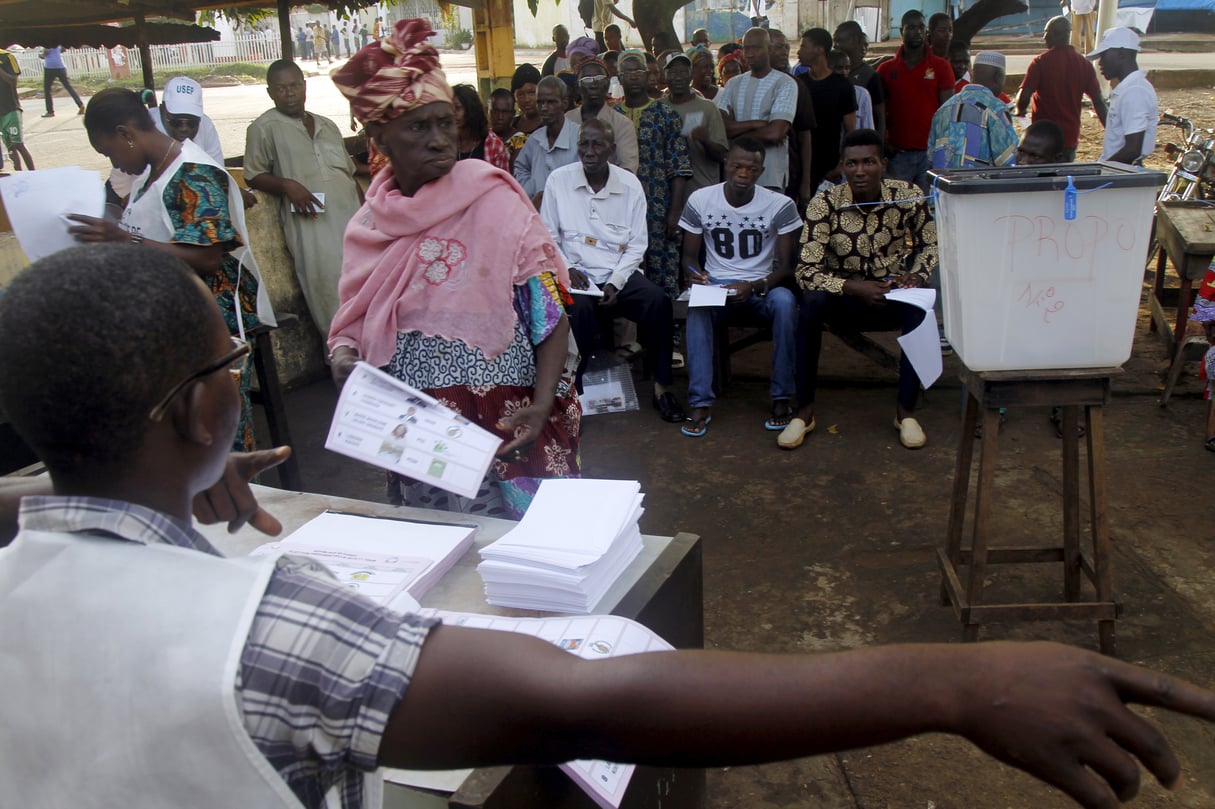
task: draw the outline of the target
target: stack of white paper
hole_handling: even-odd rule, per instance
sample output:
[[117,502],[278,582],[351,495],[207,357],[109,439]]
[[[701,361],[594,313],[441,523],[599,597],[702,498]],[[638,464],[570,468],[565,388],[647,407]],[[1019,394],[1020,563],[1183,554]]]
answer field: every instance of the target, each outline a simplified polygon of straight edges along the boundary
[[469,524],[440,524],[327,511],[300,527],[285,539],[260,546],[252,552],[253,556],[283,554],[309,557],[326,566],[343,585],[391,609],[405,611],[416,607],[416,603],[454,564],[471,547],[477,526]]
[[483,560],[479,566],[489,604],[527,609],[586,614],[591,612],[616,579],[640,552],[642,545],[638,524],[643,496],[638,482],[582,479],[557,479],[544,481],[521,523],[509,533],[481,550]]

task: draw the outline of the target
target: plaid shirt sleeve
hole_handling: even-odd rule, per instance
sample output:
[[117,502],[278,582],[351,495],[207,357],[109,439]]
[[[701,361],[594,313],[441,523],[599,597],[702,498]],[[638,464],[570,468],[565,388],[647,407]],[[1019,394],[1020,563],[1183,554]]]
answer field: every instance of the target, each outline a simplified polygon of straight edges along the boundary
[[409,683],[425,638],[437,620],[396,614],[339,585],[325,568],[306,559],[287,556],[279,559],[253,621],[243,652],[236,685],[245,725],[253,741],[306,807],[322,807],[326,792],[335,785],[347,809],[363,805],[361,772],[376,769],[379,745],[387,723]]

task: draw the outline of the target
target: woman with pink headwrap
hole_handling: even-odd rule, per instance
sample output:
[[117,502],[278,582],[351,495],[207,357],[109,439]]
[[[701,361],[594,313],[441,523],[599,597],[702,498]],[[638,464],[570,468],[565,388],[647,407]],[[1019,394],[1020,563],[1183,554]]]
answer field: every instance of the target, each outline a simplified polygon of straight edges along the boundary
[[569,328],[564,312],[569,272],[534,207],[511,176],[481,160],[457,161],[457,131],[452,110],[453,95],[439,66],[438,53],[426,40],[434,33],[423,19],[398,21],[389,36],[358,51],[332,78],[390,165],[375,175],[362,206],[346,229],[338,306],[329,335],[334,380],[341,384],[361,359],[420,389],[505,440],[477,497],[471,500],[389,474],[389,499],[396,503],[513,517],[522,516],[542,478],[578,476],[580,409],[566,366]]

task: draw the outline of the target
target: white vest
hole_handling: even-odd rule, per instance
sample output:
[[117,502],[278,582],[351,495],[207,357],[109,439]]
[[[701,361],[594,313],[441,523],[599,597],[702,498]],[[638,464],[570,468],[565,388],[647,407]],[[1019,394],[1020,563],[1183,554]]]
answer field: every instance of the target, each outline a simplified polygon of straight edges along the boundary
[[[249,270],[257,281],[257,315],[261,323],[272,327],[277,325],[268,294],[263,283],[250,246],[245,220],[242,196],[235,180],[200,147],[188,140],[181,142],[181,149],[177,157],[139,198],[135,200],[135,191],[143,187],[144,178],[150,173],[151,167],[133,183],[131,198],[122,216],[121,224],[126,230],[156,241],[169,242],[174,234],[174,226],[163,201],[164,190],[183,162],[213,166],[223,170],[228,183],[228,208],[233,224],[243,244],[230,253],[240,262],[240,273]],[[236,317],[240,336],[245,338],[242,318]],[[234,312],[241,313],[240,300],[235,300]],[[236,287],[239,291],[239,274]]]
[[[166,545],[146,545],[102,537],[25,530],[0,556],[0,795],[0,806],[27,809],[215,809],[301,809],[302,804],[249,738],[235,697],[235,679],[248,632],[274,566],[274,559],[233,560]],[[369,807],[378,807],[383,792],[379,772],[364,778]]]

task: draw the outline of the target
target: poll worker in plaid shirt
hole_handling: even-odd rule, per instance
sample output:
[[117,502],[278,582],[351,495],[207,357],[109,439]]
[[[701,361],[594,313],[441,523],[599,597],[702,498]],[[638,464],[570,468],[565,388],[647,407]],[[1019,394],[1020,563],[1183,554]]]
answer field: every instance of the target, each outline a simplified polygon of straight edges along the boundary
[[[241,807],[376,807],[379,800],[379,766],[438,768],[599,758],[683,766],[753,763],[870,745],[932,730],[961,734],[989,753],[1060,787],[1085,807],[1110,807],[1138,791],[1139,761],[1168,786],[1180,779],[1179,764],[1159,730],[1126,708],[1128,701],[1153,704],[1215,720],[1215,695],[1162,674],[1057,644],[902,645],[811,656],[675,651],[584,661],[532,636],[451,626],[387,611],[341,586],[322,569],[292,558],[224,559],[191,527],[191,503],[207,519],[251,520],[273,533],[273,519],[257,510],[243,475],[226,460],[240,410],[231,374],[247,357],[248,345],[234,346],[209,289],[184,263],[143,245],[103,245],[67,250],[43,259],[14,280],[0,301],[0,403],[13,425],[50,469],[53,494],[32,496],[45,483],[21,484],[20,530],[0,558],[0,805],[18,807],[120,806],[130,809]],[[11,517],[15,489],[0,486],[0,529]]]

